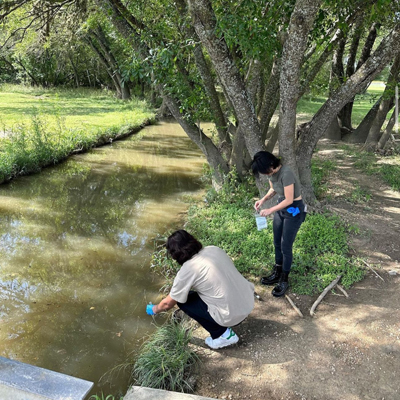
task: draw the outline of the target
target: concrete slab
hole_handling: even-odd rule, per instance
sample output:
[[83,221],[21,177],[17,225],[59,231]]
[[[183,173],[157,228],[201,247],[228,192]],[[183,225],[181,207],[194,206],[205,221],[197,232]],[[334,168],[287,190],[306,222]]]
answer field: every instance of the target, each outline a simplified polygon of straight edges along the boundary
[[94,384],[88,381],[66,375],[34,366],[0,357],[0,400],[83,400]]
[[167,391],[136,386],[132,386],[125,396],[124,395],[124,400],[216,400],[211,398],[181,393]]

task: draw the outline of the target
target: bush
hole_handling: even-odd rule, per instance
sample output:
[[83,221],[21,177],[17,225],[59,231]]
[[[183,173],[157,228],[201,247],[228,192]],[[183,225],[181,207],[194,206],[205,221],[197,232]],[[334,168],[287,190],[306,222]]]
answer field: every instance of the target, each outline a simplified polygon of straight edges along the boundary
[[133,372],[133,376],[137,385],[154,388],[182,392],[190,392],[194,390],[188,380],[192,368],[198,360],[196,353],[188,347],[191,337],[191,331],[185,328],[185,324],[178,324],[172,321],[169,321],[159,328],[156,331],[144,344],[134,365]]

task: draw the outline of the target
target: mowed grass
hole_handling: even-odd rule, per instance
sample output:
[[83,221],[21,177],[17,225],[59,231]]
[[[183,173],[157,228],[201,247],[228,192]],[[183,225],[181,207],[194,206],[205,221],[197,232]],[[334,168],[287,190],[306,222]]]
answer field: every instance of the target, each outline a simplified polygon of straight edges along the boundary
[[[354,128],[356,128],[383,92],[385,88],[385,83],[380,81],[373,81],[370,85],[365,93],[356,96],[354,101],[352,117],[352,123]],[[298,123],[309,121],[313,116],[326,101],[326,97],[320,96],[309,96],[306,95],[299,101],[297,109],[298,119]]]
[[103,90],[83,89],[43,89],[12,85],[2,85],[0,89],[0,131],[7,131],[12,130],[21,125],[29,124],[33,116],[40,115],[51,125],[57,125],[57,118],[61,118],[65,126],[69,128],[101,129],[125,124],[140,125],[144,120],[155,117],[153,113],[145,102],[135,99],[128,101],[117,100],[111,92]]
[[128,101],[117,100],[111,93],[99,90],[84,90],[37,89],[5,85],[0,88],[0,183],[14,178],[18,176],[38,172],[44,167],[58,163],[76,151],[86,151],[96,146],[107,143],[139,130],[143,124],[151,122],[155,117],[154,111],[143,101],[136,99]]

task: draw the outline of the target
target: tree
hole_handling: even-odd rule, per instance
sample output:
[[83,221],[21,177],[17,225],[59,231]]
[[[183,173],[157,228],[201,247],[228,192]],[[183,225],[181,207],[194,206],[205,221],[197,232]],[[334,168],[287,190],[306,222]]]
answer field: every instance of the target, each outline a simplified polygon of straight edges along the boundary
[[[174,2],[163,0],[93,0],[87,3],[88,16],[96,15],[104,34],[99,33],[98,26],[93,24],[87,32],[92,47],[109,70],[114,81],[128,80],[140,75],[160,96],[189,136],[203,152],[213,171],[215,186],[221,185],[227,172],[234,167],[239,173],[248,168],[251,158],[256,152],[267,148],[272,150],[278,138],[280,155],[299,175],[303,188],[303,195],[307,202],[315,202],[311,179],[311,157],[318,141],[333,124],[351,131],[351,106],[354,96],[364,91],[370,82],[397,56],[399,49],[399,2],[386,0],[290,0],[261,3],[250,0],[178,0]],[[310,121],[298,129],[296,122],[296,109],[299,100],[319,76],[327,71],[327,64],[333,60],[329,94],[326,102]],[[216,135],[207,135],[202,131],[200,121],[210,119],[216,123]],[[270,122],[279,103],[279,123],[274,126]],[[9,15],[13,6],[23,0],[8,3],[9,7],[2,13]],[[79,6],[80,2],[70,0],[65,7]],[[263,182],[258,182],[260,191],[266,190]],[[53,1],[52,6],[61,6],[63,2]],[[117,60],[117,48],[121,49],[118,53],[118,68],[112,59]],[[103,38],[110,42],[106,46]],[[108,23],[101,19],[106,16]]]

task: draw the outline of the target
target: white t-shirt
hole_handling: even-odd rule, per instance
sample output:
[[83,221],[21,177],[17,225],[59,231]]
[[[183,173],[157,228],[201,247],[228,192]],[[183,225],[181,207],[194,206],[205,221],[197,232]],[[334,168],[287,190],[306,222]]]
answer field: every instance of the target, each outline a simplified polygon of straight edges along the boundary
[[229,256],[221,248],[214,246],[207,246],[189,260],[184,263],[175,278],[170,294],[171,298],[179,303],[186,303],[189,290],[195,290],[208,307],[208,311],[212,317],[219,325],[228,327],[233,326],[243,321],[250,313],[254,306],[254,285],[243,277],[237,270]]

